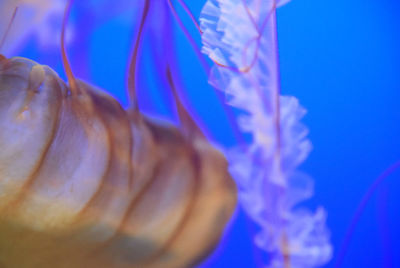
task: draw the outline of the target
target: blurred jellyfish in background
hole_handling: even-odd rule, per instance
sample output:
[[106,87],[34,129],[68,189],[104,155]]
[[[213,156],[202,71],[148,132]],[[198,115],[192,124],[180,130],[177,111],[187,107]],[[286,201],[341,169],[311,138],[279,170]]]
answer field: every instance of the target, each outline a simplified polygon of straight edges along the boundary
[[[61,24],[60,18],[63,13],[65,2],[64,0],[4,0],[0,2],[0,35],[2,38],[1,43],[3,44],[2,51],[4,55],[11,55],[16,53],[20,49],[21,49],[26,41],[33,36],[39,41],[41,45],[52,45],[59,44],[54,37],[60,34]],[[7,37],[7,42],[3,39]]]
[[[303,201],[311,197],[313,193],[313,183],[308,175],[298,171],[298,167],[307,157],[311,149],[311,144],[307,137],[308,130],[300,121],[306,112],[296,97],[282,96],[277,36],[276,9],[289,1],[255,0],[218,0],[198,1],[198,16],[200,23],[200,34],[191,29],[195,50],[202,45],[202,52],[208,56],[213,67],[204,74],[195,73],[202,69],[196,57],[191,56],[192,63],[199,66],[182,66],[182,54],[190,54],[188,45],[182,47],[183,37],[172,36],[179,28],[175,24],[172,28],[174,7],[183,1],[151,0],[150,16],[144,28],[145,40],[140,51],[141,68],[138,72],[141,78],[139,82],[143,109],[173,121],[175,112],[168,105],[171,96],[161,90],[167,82],[161,71],[167,62],[173,65],[175,75],[182,78],[179,86],[183,96],[202,96],[194,101],[187,101],[186,106],[193,104],[192,113],[199,118],[200,124],[209,130],[209,138],[225,146],[226,153],[231,165],[230,169],[238,184],[241,206],[256,225],[255,244],[267,253],[261,264],[267,267],[319,267],[331,260],[333,252],[329,231],[326,225],[326,211],[320,207],[313,211],[297,206]],[[124,102],[123,83],[123,72],[116,78],[114,66],[121,65],[120,72],[126,68],[132,37],[138,32],[140,15],[145,1],[94,1],[75,1],[68,36],[73,68],[78,76],[89,80],[93,76],[100,81],[106,81],[99,74],[107,70],[111,78],[101,86],[109,90]],[[18,55],[19,51],[27,50],[26,44],[32,45],[32,38],[36,40],[37,48],[33,54],[55,68],[60,67],[59,58],[53,56],[58,53],[58,38],[65,1],[3,0],[1,4],[0,37],[4,35],[17,5],[18,9],[3,48],[8,56]],[[220,106],[213,124],[221,124],[220,130],[212,132],[213,126],[201,116],[210,112],[197,112],[195,107],[207,103],[212,107],[219,105],[216,96],[222,94],[232,108],[244,140],[235,140],[226,119],[230,116],[222,112],[231,108]],[[221,92],[210,95],[211,88],[204,88],[207,80]],[[250,244],[241,240],[229,239],[229,231],[224,243]],[[98,40],[108,40],[96,49],[105,53],[93,55]],[[116,45],[118,39],[112,35],[125,34],[123,45]],[[239,232],[248,234],[241,224],[241,229],[235,228],[233,237],[245,237],[235,234]],[[123,31],[112,32],[112,26],[126,25]],[[209,260],[203,267],[221,267]],[[166,35],[177,43],[162,43]],[[185,15],[185,8],[180,7],[177,19]],[[110,35],[106,38],[98,36],[105,31]],[[355,208],[357,198],[349,203]],[[238,219],[244,221],[239,208]],[[335,245],[342,239],[343,231],[341,237],[335,239]],[[54,51],[42,48],[53,46]],[[238,245],[238,251],[245,251]],[[232,255],[224,257],[235,259]]]

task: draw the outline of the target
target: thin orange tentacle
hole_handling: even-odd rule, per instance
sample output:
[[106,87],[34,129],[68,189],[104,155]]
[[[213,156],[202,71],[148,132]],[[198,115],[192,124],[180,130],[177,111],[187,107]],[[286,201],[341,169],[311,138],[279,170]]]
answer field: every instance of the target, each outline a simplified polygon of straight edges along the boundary
[[[195,18],[193,14],[189,8],[183,0],[178,0],[178,1],[185,11],[189,16],[197,29],[200,33],[201,34],[204,32],[201,29],[199,24]],[[172,1],[170,0],[169,0],[170,2]]]
[[[192,47],[195,53],[206,73],[209,73],[209,66],[206,61],[197,45],[195,41],[190,34],[177,13],[177,12],[171,1],[172,0],[168,0],[168,4],[170,8],[172,13],[178,24],[178,25],[181,29]],[[202,34],[201,31],[200,34]],[[190,17],[190,12],[189,15]]]
[[13,14],[8,25],[6,29],[6,31],[3,36],[0,43],[0,50],[1,50],[3,46],[8,35],[14,21],[18,10],[18,6],[16,7],[15,8]]
[[76,95],[80,93],[79,90],[76,80],[74,76],[68,59],[66,50],[65,45],[65,36],[66,28],[68,21],[68,20],[70,13],[73,0],[69,0],[66,5],[63,19],[61,35],[61,50],[62,60],[64,68],[70,87],[70,91],[72,95]]
[[184,106],[180,97],[177,91],[172,75],[171,70],[169,65],[167,65],[166,74],[168,82],[170,86],[177,109],[179,117],[180,120],[182,125],[183,131],[189,140],[190,140],[195,136],[200,137],[204,137],[204,135],[188,111]]
[[150,0],[145,0],[145,3],[140,24],[132,55],[128,69],[128,90],[131,108],[137,114],[139,111],[138,103],[136,86],[137,80],[137,76],[136,71],[137,73],[138,59],[137,61],[139,49],[142,39],[143,31],[144,27],[148,14],[150,6]]

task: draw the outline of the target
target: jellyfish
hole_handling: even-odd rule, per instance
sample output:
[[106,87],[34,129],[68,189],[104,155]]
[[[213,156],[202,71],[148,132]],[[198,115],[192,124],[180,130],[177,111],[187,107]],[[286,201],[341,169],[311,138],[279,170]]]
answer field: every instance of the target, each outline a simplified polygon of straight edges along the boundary
[[[141,113],[136,94],[136,78],[137,58],[144,24],[151,9],[150,1],[145,1],[138,34],[135,40],[127,78],[131,104],[126,110],[112,97],[88,83],[76,78],[70,65],[65,47],[66,26],[72,2],[70,0],[65,8],[60,39],[62,63],[68,80],[68,85],[49,67],[25,58],[0,56],[0,108],[1,112],[0,157],[0,265],[6,267],[183,267],[195,265],[215,246],[232,214],[236,204],[236,187],[228,172],[225,157],[209,143],[182,103],[175,86],[175,77],[168,56],[162,62],[164,75],[172,92],[180,122],[179,127],[149,117]],[[169,40],[164,37],[165,44],[169,44]],[[11,21],[16,18],[15,11]]]
[[[198,64],[215,90],[215,100],[208,99],[205,105],[214,108],[217,102],[230,124],[220,136],[235,136],[235,146],[226,145],[221,149],[229,161],[229,170],[238,188],[240,209],[245,210],[248,216],[259,228],[253,242],[267,255],[264,267],[320,267],[332,259],[333,252],[326,223],[327,212],[321,207],[313,211],[303,208],[300,203],[312,196],[313,183],[311,177],[299,170],[300,163],[304,162],[311,150],[311,143],[307,137],[308,129],[300,122],[306,111],[295,96],[281,96],[276,23],[276,9],[290,1],[234,0],[213,0],[203,1],[200,16],[193,15],[183,0],[139,1],[133,4],[128,1],[103,1],[76,1],[72,8],[72,18],[66,29],[66,42],[72,62],[72,70],[77,76],[90,81],[90,71],[91,35],[98,27],[117,17],[121,24],[134,24],[131,63],[127,68],[129,74],[137,73],[128,79],[128,84],[137,85],[128,97],[132,106],[150,110],[146,106],[160,107],[164,114],[152,113],[167,119],[177,125],[181,124],[192,127],[180,129],[183,136],[190,137],[195,129],[212,141],[214,137],[207,132],[207,125],[201,125],[202,118],[196,117],[196,111],[184,97],[190,89],[184,87],[196,78],[188,74],[177,61],[180,44],[177,40],[175,31],[180,30],[179,34],[186,37],[197,58],[190,68]],[[61,34],[62,16],[66,1],[21,1],[3,1],[0,37],[4,36],[3,51],[13,57],[28,37],[37,36],[45,51],[39,53],[45,57],[37,59],[56,67],[60,60],[47,50],[49,46],[57,49],[62,44],[52,36]],[[116,250],[124,252],[123,257],[134,259],[139,253],[131,248],[125,239]],[[199,263],[213,250],[210,246],[201,256],[196,255],[191,263]],[[202,88],[193,81],[191,86],[204,95],[209,88]],[[196,30],[195,34],[187,32],[188,25]],[[35,76],[42,77],[42,71],[38,68]],[[149,144],[145,137],[138,144]],[[150,95],[157,96],[159,100],[150,100]],[[88,87],[85,82],[77,82],[82,87]],[[117,58],[117,54],[126,52],[117,51],[111,57]],[[144,75],[150,75],[148,81],[144,82]],[[161,124],[158,118],[152,126]],[[173,28],[172,23],[177,23],[179,29]],[[177,136],[174,130],[167,135]],[[106,88],[115,95],[114,88]],[[213,245],[217,244],[218,239],[214,237]],[[36,16],[26,16],[24,12],[30,13]],[[370,198],[371,193],[367,193],[366,200]],[[108,65],[103,58],[101,64]],[[146,97],[135,98],[137,94]],[[356,222],[360,213],[355,214]],[[217,238],[221,234],[221,226]]]
[[[331,250],[324,224],[325,214],[321,208],[314,214],[305,211],[291,210],[297,203],[311,195],[311,182],[307,176],[295,171],[297,166],[304,160],[310,149],[310,143],[306,138],[307,130],[298,121],[305,114],[295,97],[281,97],[279,91],[279,71],[276,48],[275,8],[282,3],[272,1],[262,5],[257,1],[206,1],[198,27],[202,37],[203,51],[216,65],[210,71],[210,80],[216,88],[224,90],[230,105],[245,111],[247,115],[240,114],[238,118],[240,131],[252,133],[251,143],[245,146],[244,152],[237,150],[227,153],[230,164],[230,170],[239,186],[241,202],[252,219],[262,226],[262,232],[256,237],[256,243],[271,254],[269,267],[314,267],[322,264],[330,258]],[[181,265],[195,261],[199,252],[191,253],[188,248],[180,253],[184,259],[170,262],[162,260],[182,247],[175,248],[173,242],[181,240],[166,240],[165,247],[160,249],[161,254],[150,245],[135,240],[124,242],[125,236],[120,237],[119,233],[125,224],[132,215],[131,203],[140,208],[140,201],[152,196],[145,183],[142,191],[130,193],[127,181],[121,182],[117,180],[106,186],[98,185],[89,178],[80,182],[89,193],[83,200],[78,193],[72,190],[70,195],[80,199],[82,203],[64,204],[72,201],[59,187],[47,188],[45,184],[52,184],[50,174],[57,174],[61,172],[53,169],[62,163],[50,161],[65,149],[57,149],[57,144],[63,144],[58,135],[74,136],[78,134],[62,134],[63,122],[53,118],[50,125],[61,130],[41,133],[48,145],[38,157],[44,156],[40,168],[33,172],[33,180],[21,178],[21,185],[17,182],[8,190],[2,205],[17,207],[16,212],[6,212],[6,219],[11,219],[24,226],[29,222],[33,229],[40,232],[60,228],[57,223],[60,219],[65,224],[70,224],[71,216],[94,207],[94,218],[99,218],[106,223],[106,227],[100,224],[81,232],[79,228],[86,227],[81,225],[68,236],[88,237],[101,244],[106,253],[113,252],[116,264],[121,262],[120,258],[128,258],[130,251],[139,251],[137,247],[150,247],[149,251],[156,251],[154,259],[161,259],[161,265]],[[83,124],[83,129],[89,140],[97,141],[89,147],[96,151],[89,153],[97,156],[96,150],[108,150],[100,144],[107,144],[107,138],[100,133],[105,132],[116,147],[125,140],[128,148],[135,145],[135,141],[129,143],[129,139],[124,139],[123,115],[113,103],[106,97],[97,96],[91,86],[74,78],[64,50],[61,52],[69,84],[67,88],[50,70],[34,63],[21,60],[3,60],[3,74],[7,77],[11,71],[25,73],[32,68],[27,78],[29,92],[40,92],[41,84],[48,90],[49,98],[54,99],[48,109],[42,109],[42,113],[63,114],[68,107],[90,122]],[[197,127],[184,105],[174,83],[175,72],[173,43],[170,29],[171,11],[182,27],[181,22],[172,2],[144,1],[141,19],[132,53],[132,59],[129,69],[128,81],[131,109],[138,112],[139,104],[136,96],[137,62],[146,23],[155,44],[153,54],[157,58],[156,73],[171,89],[181,123],[185,126],[182,130],[183,136],[194,142],[201,131]],[[72,258],[61,265],[99,265],[103,262],[110,265],[108,257],[84,260],[86,250],[95,251],[90,244],[68,239],[65,248],[61,247],[60,252],[68,252],[77,258]],[[10,23],[4,28],[4,38],[10,38],[9,44],[21,42],[14,36],[20,27],[14,26],[14,22],[20,20],[18,9],[32,3],[22,2],[8,7]],[[48,24],[47,17],[54,12],[43,1],[32,4],[40,11],[31,24],[34,30],[36,22],[42,28],[41,23]],[[33,97],[26,97],[27,101],[22,102],[23,106],[17,113],[23,119],[31,117],[30,106],[34,106]],[[29,258],[20,261],[17,257],[18,253],[12,251],[4,254],[5,263],[22,261],[18,265],[28,265]],[[82,161],[84,165],[89,166],[95,163],[103,168],[96,171],[108,174],[107,162],[97,158],[91,162]],[[53,265],[56,254],[44,255],[32,264]],[[60,102],[60,95],[75,97],[84,96],[77,103],[63,106],[64,101]],[[153,130],[153,123],[144,124],[151,128],[140,132],[149,131],[154,135],[161,135],[157,140],[175,134]],[[98,204],[109,205],[115,212],[101,216],[99,212]],[[150,159],[144,159],[145,172],[156,172],[158,164],[152,165]],[[39,234],[39,243],[52,245],[53,239],[63,241],[66,237],[56,235],[42,241]],[[201,254],[215,239],[213,235],[203,246],[200,242],[195,246]],[[92,110],[111,114],[94,120],[91,116]],[[66,157],[80,158],[79,145],[76,143],[76,156],[68,152]],[[66,15],[64,19],[61,44],[64,48]],[[146,136],[139,138],[140,142],[139,148],[144,146],[148,143]],[[127,158],[119,155],[125,150],[116,149],[114,159]],[[221,231],[220,227],[209,225],[208,232],[215,228],[218,235]],[[225,191],[216,191],[217,196],[225,200]],[[196,207],[189,206],[185,209],[177,205],[177,210],[189,211]],[[116,202],[104,200],[107,195],[115,196]],[[114,236],[107,226],[113,226],[118,233]],[[197,196],[196,190],[200,186],[195,186],[189,195]],[[212,200],[212,188],[208,194],[213,202],[217,205],[217,200]],[[148,22],[147,18],[155,16],[159,19]],[[89,108],[78,108],[88,101]],[[118,190],[110,189],[114,183],[126,186],[114,186]],[[33,189],[19,194],[21,188]],[[183,171],[190,162],[177,169]],[[233,187],[221,185],[222,189],[233,189]],[[71,182],[71,189],[80,187]],[[5,154],[4,164],[8,161],[9,155]],[[204,214],[201,222],[207,222],[207,218]],[[164,241],[162,233],[156,239]],[[174,139],[167,139],[166,144],[172,143]],[[122,121],[117,121],[116,115],[120,115]],[[193,160],[194,169],[199,160]],[[130,257],[135,260],[135,254],[144,255],[137,252]],[[138,231],[127,229],[128,234]],[[53,91],[52,87],[59,87],[59,91]],[[75,209],[65,211],[64,206]],[[225,221],[229,213],[223,212]],[[181,1],[183,8],[188,11],[186,5]],[[17,149],[12,146],[11,155]],[[200,144],[199,151],[206,145]],[[182,228],[179,221],[176,228]],[[204,157],[213,159],[211,154]],[[40,209],[49,206],[44,212]],[[134,113],[131,120],[136,121]],[[37,234],[33,234],[35,243]],[[145,262],[141,265],[153,265]],[[118,254],[112,251],[119,249]],[[218,166],[216,158],[213,162]],[[112,171],[113,165],[108,164]],[[171,183],[172,191],[175,185]],[[190,40],[195,49],[196,45]],[[103,121],[108,123],[102,126]],[[55,193],[57,198],[53,200]]]

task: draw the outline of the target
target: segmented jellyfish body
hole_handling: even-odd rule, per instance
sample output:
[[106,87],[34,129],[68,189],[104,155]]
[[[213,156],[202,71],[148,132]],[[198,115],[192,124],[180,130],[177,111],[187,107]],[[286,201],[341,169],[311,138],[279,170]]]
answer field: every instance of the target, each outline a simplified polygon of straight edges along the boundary
[[[145,116],[137,108],[125,110],[114,98],[89,84],[74,78],[63,50],[64,62],[70,84],[65,83],[51,68],[24,58],[8,58],[0,56],[0,266],[9,267],[186,267],[196,264],[209,254],[217,243],[236,205],[236,187],[228,172],[227,163],[223,155],[206,140],[182,105],[175,91],[173,77],[167,65],[164,71],[174,94],[182,124],[179,128]],[[134,86],[134,79],[130,79],[128,85]],[[134,56],[131,66],[135,66]]]
[[223,156],[201,137],[188,140],[175,127],[156,123],[145,117],[128,113],[113,98],[85,83],[77,82],[82,93],[77,96],[68,95],[68,86],[49,68],[22,58],[2,59],[0,67],[0,106],[1,116],[0,149],[0,262],[7,267],[135,267],[145,263],[147,267],[184,267],[202,258],[216,243],[235,206],[235,187],[227,171],[227,164]]

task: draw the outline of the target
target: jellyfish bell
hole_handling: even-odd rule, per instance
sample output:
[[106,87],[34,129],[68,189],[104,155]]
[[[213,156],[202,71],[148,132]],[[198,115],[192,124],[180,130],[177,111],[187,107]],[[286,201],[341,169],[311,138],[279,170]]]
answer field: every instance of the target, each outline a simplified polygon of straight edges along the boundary
[[206,140],[180,101],[175,89],[174,77],[168,69],[165,73],[178,107],[181,123],[180,127],[158,122],[141,114],[139,108],[126,110],[112,97],[91,85],[75,78],[63,49],[63,60],[68,79],[68,85],[50,68],[24,58],[8,58],[0,55],[0,179],[0,265],[7,267],[187,267],[198,262],[211,251],[218,241],[236,206],[236,188],[227,170],[227,163],[223,155]]

